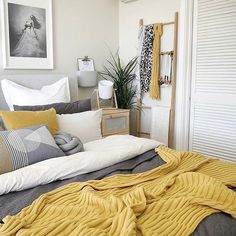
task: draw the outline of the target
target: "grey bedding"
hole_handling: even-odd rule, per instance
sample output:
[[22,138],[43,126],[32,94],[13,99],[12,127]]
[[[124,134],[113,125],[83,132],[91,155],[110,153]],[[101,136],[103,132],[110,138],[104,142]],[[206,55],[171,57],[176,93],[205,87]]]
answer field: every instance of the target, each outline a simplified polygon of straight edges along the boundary
[[[0,219],[2,219],[7,215],[14,215],[20,211],[23,208],[29,205],[37,198],[41,195],[52,190],[67,184],[74,182],[83,181],[87,181],[93,179],[99,179],[116,174],[123,174],[138,173],[146,171],[160,166],[165,163],[153,150],[151,150],[130,160],[122,162],[112,166],[91,173],[80,175],[70,179],[61,181],[57,181],[46,185],[40,186],[27,190],[19,192],[11,193],[4,195],[0,196]],[[207,217],[201,222],[192,235],[195,236],[236,236],[236,220],[230,216],[224,213],[216,213]]]

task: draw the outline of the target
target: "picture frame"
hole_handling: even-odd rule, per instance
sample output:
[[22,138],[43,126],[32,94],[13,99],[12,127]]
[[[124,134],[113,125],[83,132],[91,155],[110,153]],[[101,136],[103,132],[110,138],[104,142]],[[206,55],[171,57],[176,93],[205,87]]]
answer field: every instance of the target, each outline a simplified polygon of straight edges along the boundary
[[86,57],[84,58],[79,58],[77,59],[78,69],[80,71],[93,71],[95,70],[94,65],[94,60],[90,58]]
[[53,40],[52,17],[52,0],[43,0],[39,1],[31,0],[1,0],[1,11],[2,33],[3,55],[3,69],[54,69],[53,60]]

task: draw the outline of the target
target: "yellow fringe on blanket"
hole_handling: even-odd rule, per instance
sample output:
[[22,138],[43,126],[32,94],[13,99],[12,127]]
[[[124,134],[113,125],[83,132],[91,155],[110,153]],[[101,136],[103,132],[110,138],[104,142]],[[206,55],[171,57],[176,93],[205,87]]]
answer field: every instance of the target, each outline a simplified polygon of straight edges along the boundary
[[120,175],[111,176],[99,181],[94,180],[83,183],[75,183],[65,186],[43,195],[15,216],[7,216],[4,220],[5,224],[0,225],[0,236],[17,235],[57,236],[74,235],[108,235],[115,236],[146,235],[181,236],[190,235],[205,217],[213,213],[221,211],[225,212],[236,218],[236,194],[226,186],[236,186],[236,164],[206,158],[196,153],[182,152],[177,152],[162,146],[156,150],[166,163],[160,167],[140,174]]
[[160,53],[161,37],[163,33],[163,25],[160,23],[154,25],[155,29],[154,31],[155,35],[153,47],[153,58],[152,71],[150,87],[149,93],[151,98],[156,99],[160,99],[160,88],[158,83],[160,75]]

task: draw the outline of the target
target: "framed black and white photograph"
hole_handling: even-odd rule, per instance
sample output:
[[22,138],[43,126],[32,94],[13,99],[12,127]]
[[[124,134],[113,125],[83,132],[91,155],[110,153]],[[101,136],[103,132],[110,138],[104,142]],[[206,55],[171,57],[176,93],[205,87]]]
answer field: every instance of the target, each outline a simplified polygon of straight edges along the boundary
[[37,1],[33,0],[1,0],[1,7],[2,11],[1,14],[3,42],[3,65],[5,69],[53,69],[53,49],[52,26],[52,0],[46,0]]
[[88,57],[84,58],[78,58],[77,60],[78,66],[78,70],[81,71],[94,71],[94,63],[93,59],[87,58]]

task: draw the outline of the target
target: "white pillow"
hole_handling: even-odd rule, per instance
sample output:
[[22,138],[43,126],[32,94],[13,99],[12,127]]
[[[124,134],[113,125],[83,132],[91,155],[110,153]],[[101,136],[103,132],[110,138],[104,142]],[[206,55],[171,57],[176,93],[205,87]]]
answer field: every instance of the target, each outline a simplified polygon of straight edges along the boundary
[[102,110],[99,110],[95,111],[90,111],[78,113],[57,115],[59,127],[60,131],[65,132],[71,134],[80,138],[83,143],[86,143],[92,141],[97,140],[102,138],[101,130]]
[[44,86],[39,90],[33,89],[28,88],[11,81],[6,79],[2,80],[1,83],[2,89],[6,102],[11,110],[14,110],[13,105],[27,106],[42,105],[63,102],[70,102],[70,94],[68,78],[66,77],[62,79],[61,79],[55,83],[50,85]]

